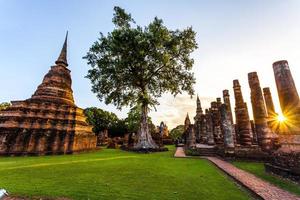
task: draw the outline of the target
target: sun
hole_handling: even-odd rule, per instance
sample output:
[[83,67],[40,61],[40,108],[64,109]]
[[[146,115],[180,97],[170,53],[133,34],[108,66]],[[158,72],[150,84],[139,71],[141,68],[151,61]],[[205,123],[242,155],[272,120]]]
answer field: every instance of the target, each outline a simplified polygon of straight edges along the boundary
[[277,121],[281,123],[285,121],[286,119],[286,117],[284,115],[280,114],[277,116]]

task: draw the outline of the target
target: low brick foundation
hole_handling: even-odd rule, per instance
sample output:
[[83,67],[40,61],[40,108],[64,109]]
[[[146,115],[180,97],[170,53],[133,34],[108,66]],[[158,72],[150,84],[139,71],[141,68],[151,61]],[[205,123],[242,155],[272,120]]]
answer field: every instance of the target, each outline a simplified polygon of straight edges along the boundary
[[287,152],[277,151],[272,154],[272,155],[270,160],[265,164],[265,168],[267,172],[270,172],[281,176],[285,178],[288,178],[297,182],[300,183],[300,152]]

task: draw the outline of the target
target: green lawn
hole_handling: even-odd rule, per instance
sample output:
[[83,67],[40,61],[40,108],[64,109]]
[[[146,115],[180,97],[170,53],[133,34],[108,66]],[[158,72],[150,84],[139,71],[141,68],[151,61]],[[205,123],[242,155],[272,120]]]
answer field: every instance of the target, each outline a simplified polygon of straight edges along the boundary
[[74,155],[34,157],[12,157],[0,158],[0,188],[5,188],[14,195],[29,196],[68,197],[72,199],[157,199],[183,199],[187,200],[192,199],[229,199],[250,199],[249,195],[241,189],[225,175],[209,162],[205,160],[195,159],[187,159],[173,158],[174,147],[170,147],[171,151],[162,153],[144,154],[131,153],[118,150],[104,149],[97,152]]
[[251,162],[240,161],[236,161],[232,163],[239,168],[249,172],[275,185],[300,196],[300,186],[292,182],[278,177],[265,172],[264,164],[263,163]]

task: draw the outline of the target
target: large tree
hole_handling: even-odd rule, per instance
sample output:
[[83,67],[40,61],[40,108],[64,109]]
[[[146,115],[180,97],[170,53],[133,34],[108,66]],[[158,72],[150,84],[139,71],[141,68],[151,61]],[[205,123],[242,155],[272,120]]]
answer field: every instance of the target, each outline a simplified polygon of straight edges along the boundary
[[162,20],[155,17],[153,21],[145,27],[137,26],[131,15],[127,13],[121,7],[115,7],[112,21],[115,26],[114,30],[106,35],[100,33],[100,37],[92,46],[85,57],[91,68],[88,72],[87,78],[91,79],[92,87],[92,91],[97,94],[100,101],[105,100],[106,105],[112,103],[121,109],[124,106],[129,106],[140,105],[142,112],[138,134],[138,140],[134,147],[137,149],[144,149],[159,148],[152,139],[148,127],[147,118],[149,107],[154,106],[158,104],[157,98],[164,93],[169,92],[174,96],[185,91],[192,96],[194,92],[193,87],[195,80],[194,75],[191,71],[193,64],[193,59],[189,56],[197,47],[195,39],[195,33],[190,26],[183,30],[170,30],[164,25]]

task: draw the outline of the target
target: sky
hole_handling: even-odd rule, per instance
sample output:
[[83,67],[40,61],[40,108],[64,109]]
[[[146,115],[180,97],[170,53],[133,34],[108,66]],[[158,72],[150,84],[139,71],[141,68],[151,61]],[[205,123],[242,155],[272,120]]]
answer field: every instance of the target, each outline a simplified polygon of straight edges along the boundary
[[[300,0],[290,0],[198,0],[124,0],[120,1],[104,0],[21,0],[0,0],[0,102],[5,102],[13,100],[24,100],[31,96],[57,58],[62,46],[66,31],[69,30],[68,49],[68,57],[69,67],[73,81],[72,86],[76,103],[80,107],[84,108],[94,106],[116,113],[121,118],[127,117],[128,107],[118,111],[113,105],[106,105],[98,100],[91,90],[91,83],[85,76],[89,68],[83,57],[101,32],[105,34],[113,30],[112,18],[114,6],[119,6],[130,12],[138,25],[147,26],[156,16],[162,19],[167,27],[171,29],[183,29],[190,26],[197,32],[196,38],[199,48],[191,55],[195,61],[193,68],[196,78],[195,91],[200,97],[203,109],[208,108],[211,102],[217,97],[222,97],[222,90],[229,89],[233,109],[234,103],[232,84],[233,79],[239,79],[241,85],[244,98],[247,103],[251,119],[252,115],[249,86],[247,76],[249,72],[257,71],[262,87],[270,87],[275,105],[276,111],[280,112],[278,97],[272,67],[272,63],[278,60],[288,60],[297,88],[300,88]],[[151,111],[150,115],[157,126],[162,120],[171,128],[183,123],[188,111],[191,119],[195,116],[196,104],[195,95],[192,100],[188,94],[179,95],[175,98],[167,93],[159,98],[160,105]]]

